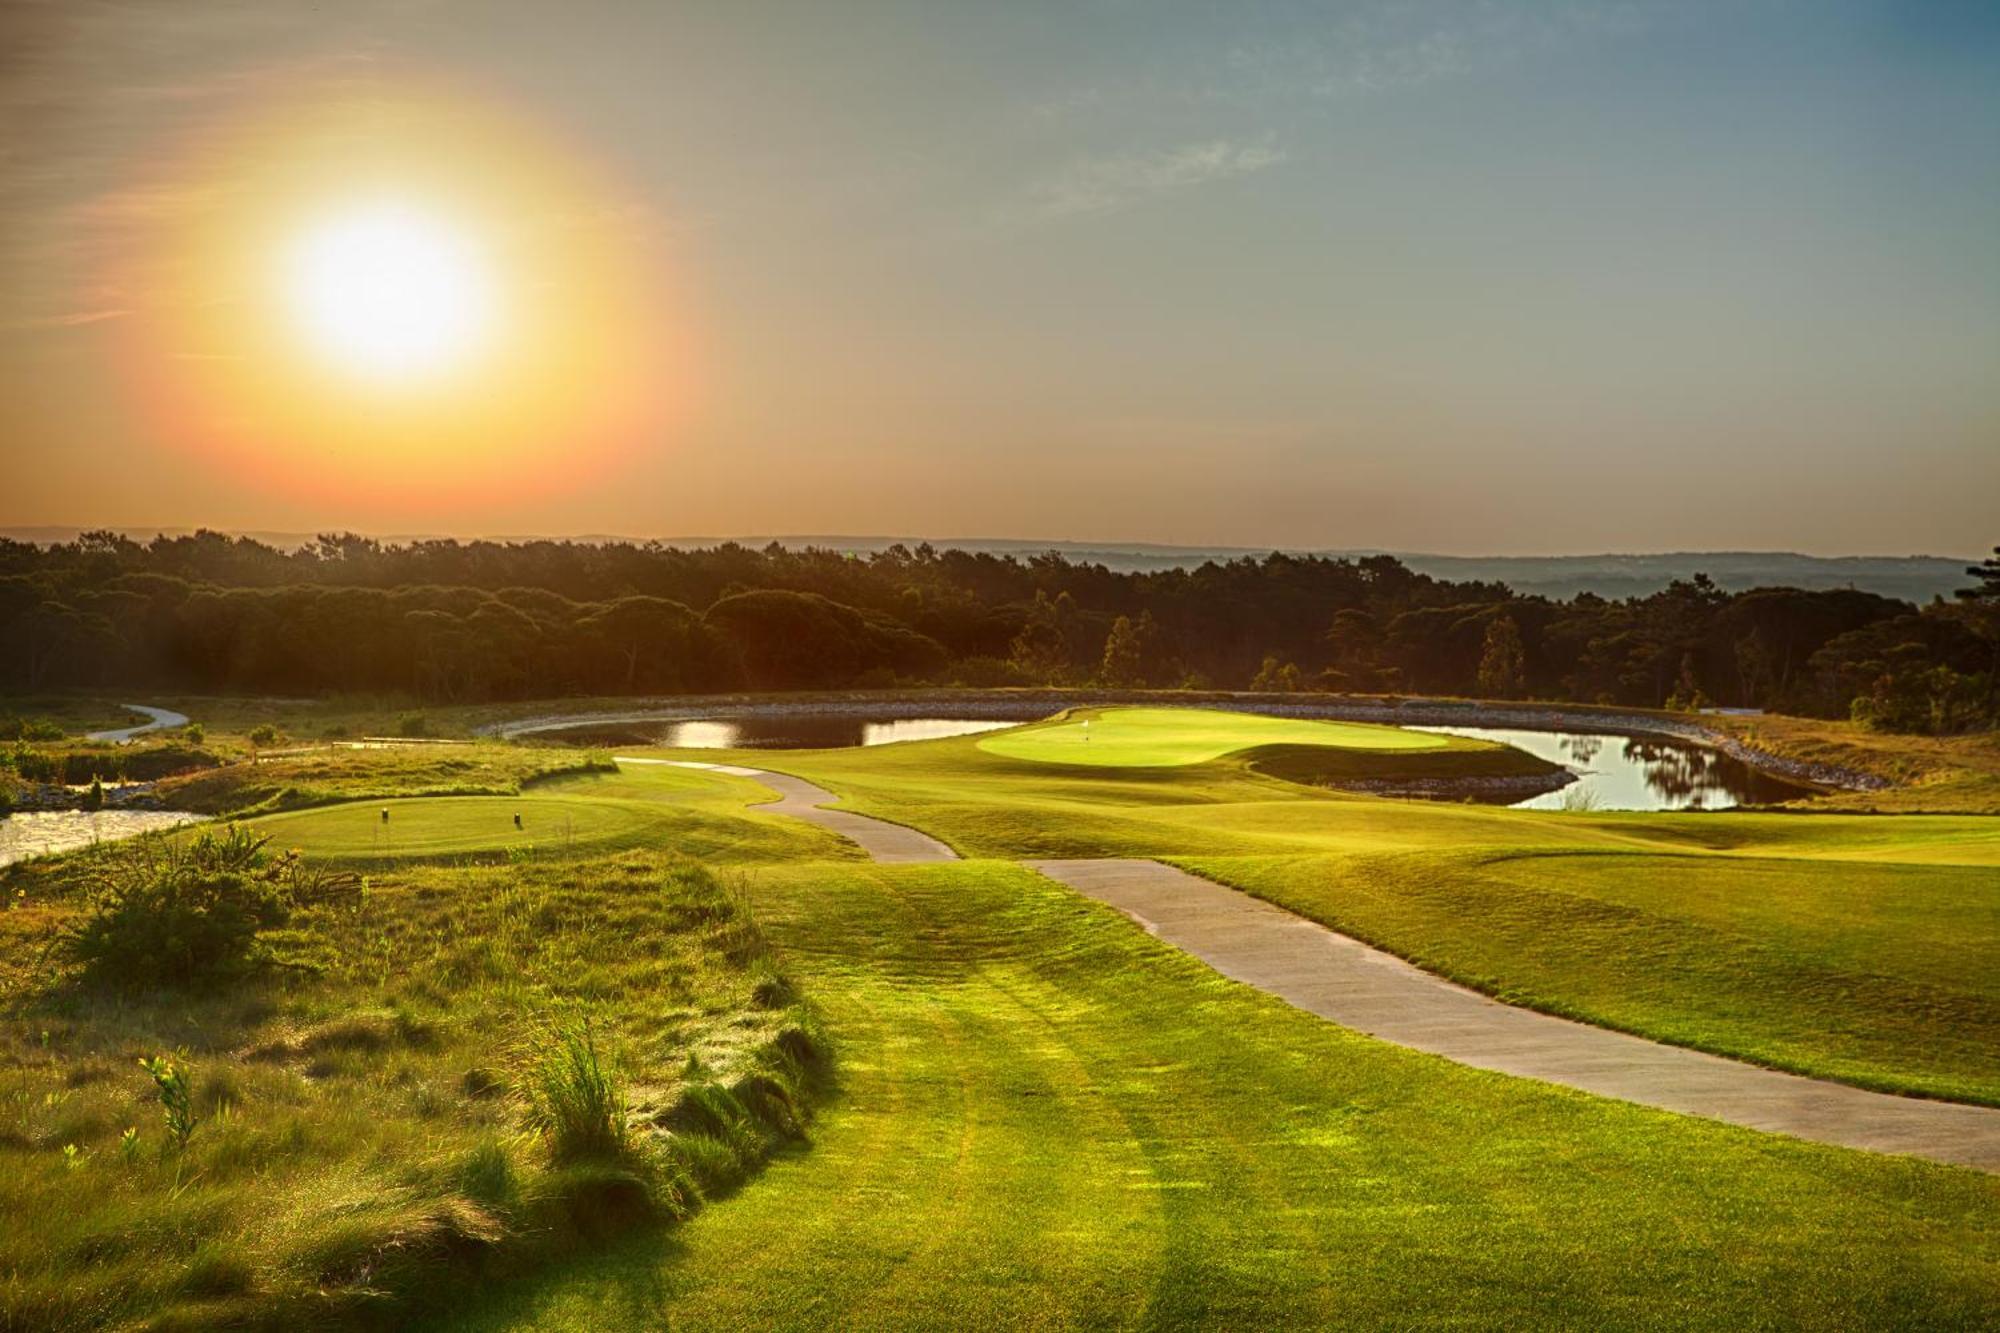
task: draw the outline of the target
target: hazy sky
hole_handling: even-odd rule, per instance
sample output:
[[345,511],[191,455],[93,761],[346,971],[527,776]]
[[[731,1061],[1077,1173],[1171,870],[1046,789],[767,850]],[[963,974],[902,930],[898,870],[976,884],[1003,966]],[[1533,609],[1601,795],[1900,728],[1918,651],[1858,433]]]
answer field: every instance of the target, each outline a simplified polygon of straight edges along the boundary
[[[1971,553],[2000,540],[2000,4],[1835,0],[1360,0],[1346,4],[808,4],[99,2],[0,3],[0,522],[527,533],[908,533],[1501,552],[1726,548]],[[375,188],[371,154],[411,189],[507,176],[478,214],[517,294],[516,362],[467,365],[460,427],[356,389],[235,319],[258,246],[280,246],[278,186],[336,212],[349,179]]]

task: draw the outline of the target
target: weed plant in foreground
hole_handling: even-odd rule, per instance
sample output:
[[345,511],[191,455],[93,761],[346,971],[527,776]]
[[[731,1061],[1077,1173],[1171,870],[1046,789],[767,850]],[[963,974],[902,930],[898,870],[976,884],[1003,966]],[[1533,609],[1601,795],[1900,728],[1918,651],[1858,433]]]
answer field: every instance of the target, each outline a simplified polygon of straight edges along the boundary
[[699,863],[635,852],[615,858],[477,868],[417,867],[373,879],[360,894],[297,905],[284,926],[263,933],[264,964],[201,989],[111,988],[45,950],[84,906],[60,895],[0,913],[0,1328],[397,1323],[474,1281],[495,1279],[632,1228],[675,1222],[741,1182],[777,1147],[802,1135],[826,1066],[824,1042],[794,987],[777,973],[741,894]]

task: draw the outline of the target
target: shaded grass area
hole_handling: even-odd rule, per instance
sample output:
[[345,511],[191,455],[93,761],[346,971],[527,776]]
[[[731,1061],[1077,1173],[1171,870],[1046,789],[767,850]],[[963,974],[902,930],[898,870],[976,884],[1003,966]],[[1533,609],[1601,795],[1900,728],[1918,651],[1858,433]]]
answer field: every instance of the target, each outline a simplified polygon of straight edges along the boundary
[[1030,762],[1098,767],[1157,767],[1199,763],[1255,746],[1275,745],[1322,746],[1385,751],[1446,749],[1444,738],[1385,726],[1274,717],[1214,709],[1158,707],[1072,709],[1056,719],[986,735],[975,743],[988,754]]
[[371,749],[323,748],[273,756],[167,779],[157,788],[160,798],[173,807],[205,814],[245,816],[353,800],[403,796],[508,795],[519,793],[525,785],[559,775],[608,771],[609,759],[568,750],[530,748],[498,743],[457,745],[402,745]]
[[[374,882],[356,907],[306,910],[271,941],[283,965],[231,989],[205,994],[99,992],[51,970],[41,946],[74,909],[62,900],[35,899],[0,915],[0,1328],[312,1326],[333,1322],[387,1323],[632,1228],[672,1221],[739,1185],[768,1155],[801,1136],[825,1057],[815,1020],[771,961],[747,905],[730,884],[688,861],[633,852],[619,858],[486,869],[410,868]],[[616,1151],[566,1152],[561,1134],[523,1135],[524,1111],[552,1050],[579,1024],[587,1024],[629,1130]],[[183,1152],[171,1146],[142,1056],[173,1051],[188,1075],[196,1124]]]
[[1563,766],[1514,748],[1447,737],[1460,743],[1432,749],[1380,751],[1293,744],[1262,746],[1246,751],[1242,757],[1253,771],[1294,783],[1333,786],[1360,784],[1444,784],[1505,779],[1551,777],[1565,772]]
[[1793,859],[1578,852],[1471,852],[1192,859],[1186,868],[1239,887],[1505,1000],[1678,1044],[1877,1089],[2000,1105],[2000,870],[1863,862],[1832,867]]
[[1982,1324],[2000,1299],[2000,1183],[1972,1172],[1815,1146],[1466,1069],[1351,1034],[1220,977],[1114,914],[1014,865],[968,863],[933,867],[778,867],[755,872],[752,897],[779,955],[811,992],[841,1050],[842,1092],[815,1126],[812,1152],[779,1160],[726,1207],[698,1217],[665,1244],[644,1238],[512,1287],[449,1322],[462,1328],[1106,1326],[1315,1327],[1944,1327]]

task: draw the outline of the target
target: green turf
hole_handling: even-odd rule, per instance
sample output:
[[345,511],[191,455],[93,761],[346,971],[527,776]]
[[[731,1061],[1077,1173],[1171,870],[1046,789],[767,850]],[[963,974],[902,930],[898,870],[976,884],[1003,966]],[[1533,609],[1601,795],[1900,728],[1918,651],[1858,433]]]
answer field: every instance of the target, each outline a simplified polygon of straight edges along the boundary
[[615,773],[593,773],[544,781],[521,795],[426,797],[351,802],[263,816],[249,823],[277,845],[332,862],[372,863],[513,855],[589,856],[636,847],[663,849],[713,862],[766,861],[788,857],[837,858],[859,855],[851,846],[820,829],[778,816],[744,814],[745,803],[770,799],[768,790],[744,779],[702,770],[632,766]]
[[[525,1126],[518,1096],[556,1017],[588,1021],[607,1058],[623,1072],[639,1122],[778,1067],[775,1054],[814,1024],[774,969],[739,895],[703,867],[655,853],[479,868],[406,866],[375,876],[361,905],[307,909],[269,942],[282,966],[198,993],[104,991],[75,983],[46,945],[65,907],[36,900],[0,914],[0,1329],[400,1327],[409,1301],[439,1303],[458,1291],[596,1243],[637,1220],[608,1209],[593,1182],[619,1164],[563,1162]],[[190,1072],[197,1121],[184,1153],[168,1145],[160,1105],[137,1057],[173,1051]],[[718,1196],[792,1134],[745,1122],[726,1150],[704,1143],[698,1159]]]
[[879,750],[743,756],[798,772],[841,794],[847,806],[921,828],[969,855],[1011,857],[1139,856],[1172,859],[1416,959],[1436,971],[1535,1007],[1665,1040],[1881,1089],[2000,1102],[2000,818],[1760,814],[1585,814],[1368,799],[1291,784],[1257,771],[1254,750],[1193,766],[1092,770],[1020,763],[989,754],[969,737]]
[[751,892],[764,930],[820,1007],[841,1052],[843,1094],[815,1127],[813,1143],[665,1242],[642,1240],[492,1296],[457,1322],[462,1328],[763,1327],[1800,1327],[1972,1326],[2000,1301],[2000,1185],[1976,1173],[1804,1144],[1466,1069],[1354,1035],[1224,979],[1106,910],[1013,865],[972,863],[947,867],[790,867],[756,871]]
[[1875,1088],[2000,1105],[2000,872],[1898,863],[1803,863],[1797,858],[1550,851],[1194,859],[1189,866],[1509,1000],[1682,1044]]
[[1372,750],[1433,750],[1447,748],[1445,738],[1391,727],[1272,717],[1207,709],[1138,707],[1079,710],[1054,720],[981,737],[976,744],[988,754],[1042,763],[1110,767],[1150,767],[1194,764],[1260,745],[1313,745]]

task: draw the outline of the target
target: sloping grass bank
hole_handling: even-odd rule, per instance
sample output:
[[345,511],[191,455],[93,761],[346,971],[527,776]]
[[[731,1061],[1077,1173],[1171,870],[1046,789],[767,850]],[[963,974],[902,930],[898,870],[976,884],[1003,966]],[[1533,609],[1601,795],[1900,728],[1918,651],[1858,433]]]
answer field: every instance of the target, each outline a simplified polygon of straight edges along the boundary
[[[308,1326],[350,1322],[396,1324],[489,1282],[634,1229],[675,1222],[744,1181],[778,1148],[801,1137],[826,1071],[826,1048],[810,1012],[774,965],[746,904],[731,885],[695,863],[635,852],[616,858],[474,869],[408,868],[374,881],[356,902],[305,910],[268,941],[276,960],[259,974],[200,993],[112,991],[51,967],[43,946],[79,908],[73,897],[40,895],[0,914],[0,1328]],[[184,1146],[163,1116],[170,1103],[137,1061],[164,1053],[186,1089]]]
[[1257,895],[1505,1001],[1759,1064],[1891,1092],[2000,1105],[2000,870],[1860,861],[1830,865],[1797,858],[1633,853],[1552,849],[1189,859],[1186,868]]

